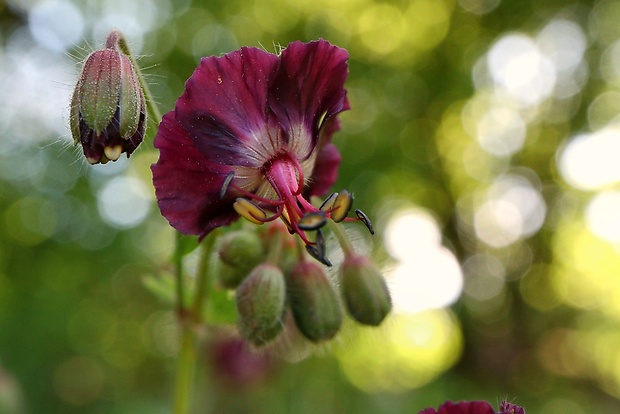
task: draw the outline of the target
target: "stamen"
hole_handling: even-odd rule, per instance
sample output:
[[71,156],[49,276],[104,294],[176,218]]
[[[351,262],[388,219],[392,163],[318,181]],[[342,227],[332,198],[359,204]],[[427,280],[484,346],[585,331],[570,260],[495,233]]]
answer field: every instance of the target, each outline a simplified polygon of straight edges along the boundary
[[289,233],[292,235],[296,232],[295,231],[291,224],[288,214],[289,213],[285,210],[287,209],[283,209],[280,215],[280,217],[287,227]]
[[365,225],[371,234],[374,235],[374,230],[372,224],[370,220],[364,212],[356,208],[355,212],[360,221],[362,221]]
[[326,224],[327,219],[325,213],[320,211],[308,213],[301,218],[297,223],[298,227],[303,230],[317,230]]
[[314,258],[323,264],[329,267],[333,266],[332,265],[330,261],[324,256],[319,253],[317,248],[313,245],[306,245],[305,247],[307,252]]
[[[276,206],[276,207],[281,206],[285,204],[285,202],[281,200],[275,200],[264,197],[259,196],[255,194],[245,190],[237,186],[231,182],[227,187],[233,189],[237,192],[249,199],[255,200],[269,205]],[[219,194],[222,195],[222,189]],[[228,180],[228,175],[227,178]]]
[[326,266],[331,267],[332,265],[331,261],[325,256],[325,241],[321,229],[317,230],[315,242],[314,244],[307,244],[305,247],[307,252],[314,258]]
[[349,212],[353,202],[353,197],[348,191],[344,190],[337,195],[334,201],[333,207],[333,211],[331,213],[331,219],[337,223],[342,221],[345,219]]
[[297,195],[296,198],[299,203],[304,210],[315,211],[317,210],[315,206],[313,205],[301,195]]
[[324,120],[325,120],[327,113],[327,111],[325,111],[321,116],[318,121],[317,124],[317,129],[321,130],[320,129],[322,128]]
[[331,194],[330,194],[321,205],[318,209],[322,211],[325,212],[331,211],[333,207],[338,194],[339,193],[335,192]]
[[258,206],[254,204],[250,201],[244,198],[237,198],[233,206],[235,210],[239,215],[256,224],[262,224],[268,220],[265,211]]
[[[329,262],[326,257],[325,254],[326,251],[325,246],[325,240],[323,234],[323,232],[319,229],[316,234],[315,242],[315,246],[317,250],[321,257],[322,257],[326,260],[325,261]],[[331,266],[331,262],[329,265]]]
[[234,178],[234,171],[231,170],[228,174],[223,183],[220,192],[220,199],[223,199],[227,191],[229,186]]

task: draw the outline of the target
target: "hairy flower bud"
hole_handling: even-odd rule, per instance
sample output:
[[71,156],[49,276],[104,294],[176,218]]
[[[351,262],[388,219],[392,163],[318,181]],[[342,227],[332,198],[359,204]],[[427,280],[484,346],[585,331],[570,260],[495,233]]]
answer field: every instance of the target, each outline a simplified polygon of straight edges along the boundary
[[220,259],[223,263],[220,275],[220,281],[222,285],[228,288],[233,288],[237,287],[256,265],[260,263],[264,258],[264,250],[260,236],[252,231],[239,230],[228,233],[222,237],[218,251]]
[[262,263],[254,268],[245,280],[239,285],[236,295],[236,303],[239,316],[239,327],[242,335],[255,345],[263,345],[276,337],[283,330],[282,317],[285,311],[286,291],[284,276],[279,268],[269,263]]
[[390,294],[385,281],[382,275],[369,257],[358,255],[351,255],[345,259],[340,269],[341,285],[347,308],[352,317],[358,322],[366,325],[379,326],[390,311],[392,306]]
[[525,414],[525,410],[521,407],[515,404],[510,403],[506,401],[503,401],[500,406],[499,413],[500,414]]
[[143,140],[146,126],[146,111],[144,94],[139,82],[136,72],[129,57],[120,50],[120,43],[124,41],[120,32],[112,31],[106,41],[106,48],[91,53],[86,60],[71,99],[70,126],[75,144],[81,143],[85,157],[92,164],[116,161],[122,153],[131,154]]
[[335,291],[320,265],[314,262],[302,261],[293,268],[287,280],[287,288],[294,318],[297,326],[303,335],[310,340],[316,342],[332,338],[338,331],[342,323],[342,311]]

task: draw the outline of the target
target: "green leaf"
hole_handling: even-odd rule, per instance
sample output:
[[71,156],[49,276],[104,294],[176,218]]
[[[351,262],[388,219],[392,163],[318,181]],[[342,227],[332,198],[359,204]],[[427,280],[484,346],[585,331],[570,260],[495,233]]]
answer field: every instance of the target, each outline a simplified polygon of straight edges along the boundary
[[159,299],[167,303],[171,304],[175,302],[175,279],[171,273],[166,272],[158,275],[145,275],[142,279],[144,286]]

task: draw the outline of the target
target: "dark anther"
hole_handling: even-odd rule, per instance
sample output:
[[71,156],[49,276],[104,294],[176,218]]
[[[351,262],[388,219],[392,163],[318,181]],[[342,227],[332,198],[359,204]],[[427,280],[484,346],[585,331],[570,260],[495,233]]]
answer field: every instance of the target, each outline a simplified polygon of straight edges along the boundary
[[319,254],[319,249],[313,245],[306,245],[306,251],[314,258],[323,264],[329,267],[333,266],[332,265],[330,261],[323,255]]
[[297,224],[300,229],[305,230],[317,230],[326,224],[327,219],[324,213],[320,211],[313,212],[305,215],[299,220]]
[[230,171],[224,181],[220,190],[220,199],[223,199],[227,191],[230,184],[234,178],[234,171]]
[[371,234],[374,235],[374,230],[372,224],[370,220],[362,210],[356,209],[355,212],[357,216],[365,225]]
[[323,234],[323,233],[320,229],[316,231],[315,246],[320,256],[325,258],[325,240]]

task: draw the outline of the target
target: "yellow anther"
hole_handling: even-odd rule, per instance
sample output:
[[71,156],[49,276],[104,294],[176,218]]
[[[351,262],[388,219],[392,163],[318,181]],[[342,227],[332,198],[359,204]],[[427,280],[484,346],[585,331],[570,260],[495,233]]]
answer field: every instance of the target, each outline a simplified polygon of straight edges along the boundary
[[348,191],[344,190],[336,196],[333,205],[333,210],[331,213],[331,217],[334,222],[340,222],[346,218],[349,211],[353,202],[353,197]]
[[335,192],[331,194],[330,194],[321,205],[319,209],[320,210],[324,212],[327,212],[334,207],[334,203],[339,193]]
[[233,207],[238,214],[246,219],[251,222],[257,224],[263,224],[267,216],[264,210],[259,207],[251,202],[247,199],[243,198],[237,198],[233,206]]

